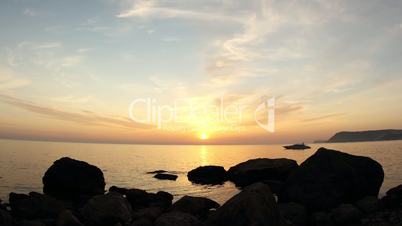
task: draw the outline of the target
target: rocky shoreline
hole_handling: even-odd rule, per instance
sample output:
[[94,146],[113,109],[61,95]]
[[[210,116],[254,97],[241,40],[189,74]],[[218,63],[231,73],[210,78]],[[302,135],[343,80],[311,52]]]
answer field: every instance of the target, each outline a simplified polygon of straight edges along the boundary
[[[378,194],[384,178],[384,174],[381,164],[367,157],[356,156],[338,151],[321,148],[300,165],[289,159],[252,159],[234,166],[227,170],[220,166],[201,166],[187,173],[187,177],[191,182],[199,184],[221,184],[227,181],[232,182],[242,190],[221,206],[213,200],[203,197],[185,196],[173,203],[173,195],[163,191],[152,193],[140,189],[111,186],[109,191],[105,192],[105,180],[101,169],[85,162],[65,157],[53,162],[43,177],[43,194],[32,192],[25,194],[10,193],[8,203],[0,203],[0,226],[165,226],[264,226],[289,225],[312,226],[361,225],[402,225],[402,185],[390,189],[383,198],[379,199]],[[177,176],[166,171],[157,170],[151,173],[158,179],[176,180]]]

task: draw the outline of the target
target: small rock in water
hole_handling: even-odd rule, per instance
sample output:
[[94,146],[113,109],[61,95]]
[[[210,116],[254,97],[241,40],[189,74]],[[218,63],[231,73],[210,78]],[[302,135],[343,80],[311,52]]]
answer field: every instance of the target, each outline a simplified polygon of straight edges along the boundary
[[147,174],[156,174],[163,173],[167,173],[167,171],[165,170],[157,170],[153,171],[147,172]]
[[155,175],[154,178],[162,180],[175,180],[179,177],[176,175],[164,173],[159,173]]
[[188,172],[187,176],[189,181],[200,184],[213,184],[211,185],[217,184],[221,184],[227,180],[226,174],[226,170],[221,166],[201,166]]

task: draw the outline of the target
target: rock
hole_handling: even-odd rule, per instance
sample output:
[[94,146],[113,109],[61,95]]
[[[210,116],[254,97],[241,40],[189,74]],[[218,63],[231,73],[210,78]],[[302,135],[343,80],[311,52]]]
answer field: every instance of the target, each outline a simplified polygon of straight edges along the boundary
[[187,176],[189,181],[199,184],[221,184],[225,182],[226,180],[226,170],[221,166],[201,166],[188,172]]
[[127,189],[126,194],[125,194],[127,199],[131,205],[133,209],[137,209],[142,208],[150,206],[149,205],[148,193],[144,190],[138,189]]
[[162,180],[175,180],[179,177],[176,175],[164,173],[159,173],[155,175],[154,174],[154,178]]
[[61,212],[57,220],[56,225],[57,226],[84,226],[79,220],[76,216],[74,216],[72,212],[68,210],[64,210],[66,211]]
[[261,182],[268,185],[273,193],[275,194],[279,194],[281,191],[284,185],[284,182],[276,180],[265,180],[261,181]]
[[207,221],[207,225],[214,226],[271,226],[284,225],[284,222],[280,215],[275,199],[268,186],[262,183],[257,183],[244,188],[241,192],[230,199],[213,213]]
[[12,226],[14,222],[13,218],[12,217],[8,211],[0,209],[0,225],[3,226]]
[[63,157],[53,163],[53,164],[46,172],[42,180],[44,185],[43,189],[43,193],[51,195],[60,199],[70,200],[79,199],[83,196],[92,196],[102,194],[104,193],[105,185],[104,177],[102,171],[97,167],[82,161],[75,160],[67,157]]
[[384,196],[382,200],[384,203],[386,207],[391,208],[397,208],[397,207],[401,208],[402,206],[402,184],[398,186],[393,188],[392,188],[386,192],[386,196]]
[[129,203],[122,195],[118,193],[111,192],[107,194],[95,196],[89,200],[89,201],[80,211],[80,212],[84,219],[86,225],[92,225],[96,226],[107,225],[113,225],[119,223],[123,225],[127,225],[132,219],[132,209]]
[[299,204],[292,202],[290,203],[282,203],[278,204],[278,208],[281,215],[289,224],[290,225],[298,225],[298,226],[302,225],[306,225],[308,218],[308,216],[307,211],[305,207]]
[[132,188],[134,189],[121,188],[114,186],[112,186],[109,190],[109,191],[114,192],[116,192],[126,196],[127,199],[131,205],[134,210],[136,210],[152,206],[165,208],[169,207],[172,203],[173,197],[174,196],[167,192],[160,191],[155,194],[156,193],[149,193],[144,190],[138,189]]
[[339,224],[343,224],[350,223],[358,222],[362,216],[362,214],[354,205],[350,204],[343,204],[339,206],[331,211],[330,216],[331,220]]
[[65,208],[63,203],[49,196],[34,192],[29,193],[29,195],[23,194],[10,193],[9,198],[11,210],[13,215],[19,218],[25,219],[46,218],[56,218],[60,212],[62,212]]
[[128,189],[126,188],[121,188],[116,186],[112,186],[109,188],[109,192],[115,192],[119,193],[123,195],[126,195]]
[[366,213],[370,213],[378,211],[382,209],[383,208],[383,204],[382,203],[377,197],[373,196],[367,196],[362,199],[358,200],[355,204],[362,212]]
[[158,207],[165,208],[165,209],[171,206],[172,205],[173,195],[167,192],[161,191],[160,191],[155,194],[153,193],[148,193],[149,206],[153,206]]
[[134,220],[130,225],[131,226],[152,226],[153,224],[151,220],[145,218],[141,218],[141,219]]
[[318,212],[316,212],[311,215],[311,224],[314,226],[322,226],[331,225],[330,221],[330,217],[329,213],[322,211]]
[[25,220],[17,222],[17,224],[15,225],[20,226],[47,226],[44,223],[38,220]]
[[377,196],[384,177],[384,173],[381,165],[377,162],[367,157],[362,157],[323,148],[320,148],[317,152],[300,165],[289,177],[286,182],[284,188],[279,197],[279,202],[287,202],[291,201],[299,203],[305,206],[311,211],[329,210],[340,205],[342,203],[353,203],[366,196]]
[[191,215],[187,213],[179,212],[170,212],[164,214],[157,218],[155,222],[154,223],[155,226],[202,226],[202,224],[196,217]]
[[266,180],[277,180],[282,181],[286,180],[289,174],[299,166],[296,161],[288,159],[276,159],[260,158],[258,159],[254,159],[244,162],[232,167],[228,171],[228,176],[230,180],[240,187],[244,187],[254,183]]
[[133,214],[133,218],[136,219],[148,219],[152,221],[159,217],[164,211],[166,209],[159,207],[149,207],[141,209],[140,209],[134,212]]
[[153,171],[147,172],[147,174],[154,174],[167,173],[167,171],[165,170],[157,170]]
[[363,218],[361,220],[362,225],[367,226],[394,226],[398,225],[398,226],[402,225],[402,210],[400,209],[385,209],[380,211],[372,213],[368,215],[367,215]]
[[210,199],[202,197],[198,197],[184,196],[172,205],[169,209],[169,211],[178,211],[188,213],[202,219],[206,218],[206,217],[211,209],[215,209],[219,207],[220,205],[216,202]]

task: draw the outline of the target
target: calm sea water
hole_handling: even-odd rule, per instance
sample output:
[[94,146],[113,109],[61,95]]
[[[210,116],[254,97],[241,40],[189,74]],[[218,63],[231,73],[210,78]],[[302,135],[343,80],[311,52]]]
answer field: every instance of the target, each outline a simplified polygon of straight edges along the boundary
[[[324,146],[356,155],[369,156],[382,164],[385,172],[385,180],[381,190],[381,194],[385,193],[388,189],[402,183],[402,141],[353,143],[325,144],[312,144],[312,149],[304,151],[294,151],[284,150],[281,145],[229,145],[221,146],[151,145],[90,144],[72,143],[0,140],[0,199],[8,200],[8,194],[13,191],[23,193],[42,190],[42,184],[41,180],[44,173],[53,162],[61,157],[66,156],[85,161],[100,167],[103,171],[108,188],[112,185],[124,187],[139,188],[154,192],[161,190],[173,193],[176,199],[184,195],[203,196],[208,197],[222,203],[238,192],[234,185],[228,182],[223,185],[211,186],[194,185],[187,180],[186,173],[190,170],[202,165],[222,165],[227,169],[231,166],[249,159],[262,157],[273,158],[288,158],[293,159],[300,163],[314,153],[319,147]],[[145,172],[162,169],[177,173],[179,177],[177,181],[160,181]]]

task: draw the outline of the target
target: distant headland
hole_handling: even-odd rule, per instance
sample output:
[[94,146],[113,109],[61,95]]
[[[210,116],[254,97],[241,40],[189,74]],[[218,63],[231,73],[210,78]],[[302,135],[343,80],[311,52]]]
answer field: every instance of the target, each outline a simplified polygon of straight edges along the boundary
[[388,130],[379,130],[357,131],[345,131],[339,132],[334,135],[329,139],[326,141],[316,141],[317,143],[321,143],[325,142],[329,143],[348,142],[355,142],[376,141],[383,141],[398,140],[402,140],[402,130],[390,129],[386,129]]

